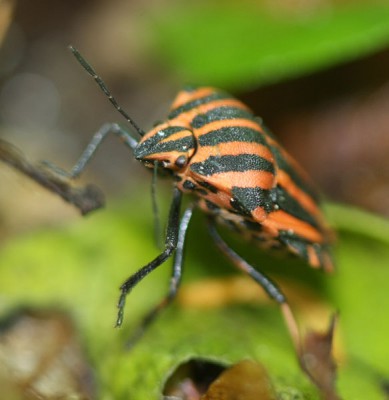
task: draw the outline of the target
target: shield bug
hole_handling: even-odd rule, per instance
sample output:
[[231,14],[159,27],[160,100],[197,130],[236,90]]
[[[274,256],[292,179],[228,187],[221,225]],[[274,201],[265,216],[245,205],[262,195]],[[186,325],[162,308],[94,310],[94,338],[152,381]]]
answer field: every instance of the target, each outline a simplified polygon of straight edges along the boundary
[[[318,196],[307,175],[291,156],[287,153],[247,106],[227,93],[210,87],[187,88],[178,93],[166,120],[147,132],[143,131],[119,105],[102,80],[77,50],[71,47],[71,51],[82,66],[94,79],[110,101],[138,134],[138,140],[117,124],[105,124],[95,135],[70,173],[71,179],[79,176],[105,137],[110,134],[116,135],[132,150],[134,157],[147,167],[169,171],[173,179],[173,195],[168,218],[164,249],[159,255],[132,275],[121,285],[116,326],[122,326],[126,296],[147,275],[173,256],[173,269],[168,292],[161,302],[146,315],[134,337],[138,337],[162,309],[166,307],[176,296],[181,280],[185,239],[194,206],[198,207],[208,215],[209,232],[217,246],[231,261],[234,265],[254,279],[280,306],[297,351],[301,352],[298,328],[285,296],[276,284],[263,273],[249,264],[224,241],[217,231],[216,224],[226,225],[265,249],[280,248],[305,260],[311,267],[331,271],[333,267],[329,249],[331,235],[320,209]],[[192,195],[193,201],[185,210],[180,211],[183,195]]]

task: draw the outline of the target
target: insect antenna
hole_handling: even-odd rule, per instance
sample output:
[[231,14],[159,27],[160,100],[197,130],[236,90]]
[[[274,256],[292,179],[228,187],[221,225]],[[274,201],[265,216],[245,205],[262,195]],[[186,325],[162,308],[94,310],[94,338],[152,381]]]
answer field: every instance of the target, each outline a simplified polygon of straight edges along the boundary
[[86,71],[95,81],[98,85],[102,91],[108,98],[111,103],[115,108],[127,121],[137,132],[142,137],[145,133],[135,122],[121,107],[111,93],[102,79],[95,71],[93,68],[79,52],[77,49],[70,45],[69,48],[77,60]]

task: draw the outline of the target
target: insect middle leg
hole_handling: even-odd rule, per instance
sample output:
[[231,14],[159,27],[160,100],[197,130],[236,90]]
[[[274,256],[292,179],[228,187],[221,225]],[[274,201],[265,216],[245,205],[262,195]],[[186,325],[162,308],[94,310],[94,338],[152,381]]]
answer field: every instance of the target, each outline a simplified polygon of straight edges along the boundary
[[208,227],[209,227],[209,231],[218,248],[229,258],[236,267],[247,274],[262,287],[269,296],[279,304],[286,324],[298,356],[299,358],[301,354],[301,341],[298,326],[290,307],[285,296],[280,289],[271,279],[261,272],[256,269],[248,263],[232,249],[228,245],[221,237],[217,231],[213,220],[209,220]]
[[177,244],[174,256],[172,272],[168,292],[165,297],[145,315],[135,332],[132,334],[127,344],[128,348],[132,347],[141,337],[149,326],[158,316],[163,310],[169,306],[176,296],[181,282],[183,267],[183,257],[186,235],[187,231],[193,212],[194,205],[192,203],[184,212],[180,221]]

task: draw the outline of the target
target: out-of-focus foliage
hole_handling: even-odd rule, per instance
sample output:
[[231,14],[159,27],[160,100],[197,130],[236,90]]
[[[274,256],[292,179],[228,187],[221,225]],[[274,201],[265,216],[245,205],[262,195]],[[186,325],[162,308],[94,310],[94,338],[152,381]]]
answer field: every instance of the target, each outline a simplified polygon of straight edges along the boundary
[[[2,314],[7,310],[18,305],[41,307],[57,305],[66,310],[75,318],[98,373],[102,399],[132,399],[158,398],[163,383],[173,368],[191,357],[211,358],[224,363],[233,363],[245,358],[256,358],[265,366],[277,393],[295,394],[301,398],[319,398],[316,390],[299,369],[291,343],[276,306],[233,306],[205,309],[182,306],[168,310],[129,354],[123,350],[126,339],[141,315],[161,297],[166,290],[170,268],[167,263],[142,282],[128,297],[124,330],[113,330],[119,284],[132,272],[151,259],[157,252],[153,245],[151,222],[146,209],[140,206],[132,210],[121,207],[95,215],[69,228],[42,231],[3,245],[0,258],[2,277],[0,284],[0,310]],[[342,207],[329,207],[335,225],[340,221],[339,241],[336,249],[337,271],[334,276],[325,277],[301,264],[301,269],[306,275],[313,274],[322,281],[315,291],[318,303],[331,303],[327,313],[339,309],[340,321],[338,332],[342,340],[337,346],[339,365],[338,387],[342,398],[382,399],[380,379],[389,376],[389,372],[385,350],[389,329],[386,311],[389,307],[387,293],[389,250],[386,232],[389,226],[375,217]],[[204,227],[195,225],[189,236],[185,281],[216,273],[215,264],[222,270],[229,271],[228,262],[220,258],[203,233]],[[300,267],[292,260],[278,260],[266,255],[260,263],[278,265],[293,279],[294,271]],[[317,316],[317,307],[307,298],[310,313]],[[371,227],[366,230],[357,221],[361,219]],[[253,254],[262,254],[259,250],[253,249]],[[202,256],[196,249],[203,248]],[[191,240],[198,238],[195,245]]]
[[161,62],[181,80],[201,84],[206,83],[226,88],[242,89],[315,70],[356,58],[377,50],[389,43],[389,3],[385,1],[357,1],[347,2],[337,1],[307,2],[257,2],[245,0],[241,2],[212,0],[195,2],[173,2],[155,15],[150,25],[150,33],[153,39],[158,61]]

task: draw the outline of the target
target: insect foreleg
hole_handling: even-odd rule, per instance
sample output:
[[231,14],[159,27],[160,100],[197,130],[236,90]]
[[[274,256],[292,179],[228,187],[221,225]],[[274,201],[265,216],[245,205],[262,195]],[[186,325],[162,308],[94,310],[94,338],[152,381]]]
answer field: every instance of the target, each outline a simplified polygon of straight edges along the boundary
[[162,253],[161,253],[154,259],[151,262],[144,266],[126,280],[120,287],[121,293],[118,303],[118,315],[116,323],[116,326],[121,326],[123,321],[123,316],[126,296],[142,279],[155,269],[166,261],[173,253],[176,249],[179,238],[180,221],[179,216],[182,197],[182,192],[175,188],[173,194],[173,198],[169,213],[166,237],[165,242],[165,247]]
[[131,337],[128,343],[128,347],[132,347],[143,334],[147,328],[166,307],[169,306],[176,296],[181,282],[183,267],[183,257],[186,234],[193,212],[193,203],[184,212],[180,222],[176,249],[174,257],[172,272],[168,292],[164,298],[154,307],[147,313],[134,333]]
[[131,135],[117,124],[115,123],[106,123],[96,132],[77,162],[72,169],[70,176],[72,178],[77,178],[81,173],[89,162],[93,157],[98,147],[102,144],[104,140],[109,134],[113,134],[119,137],[119,139],[133,151],[137,145],[138,141],[134,139]]
[[41,164],[58,176],[68,179],[77,179],[94,156],[97,150],[109,134],[113,134],[119,137],[123,143],[129,147],[133,151],[139,142],[131,137],[129,133],[115,123],[106,123],[94,134],[91,140],[76,163],[73,167],[70,173],[65,171],[49,161],[42,161]]

